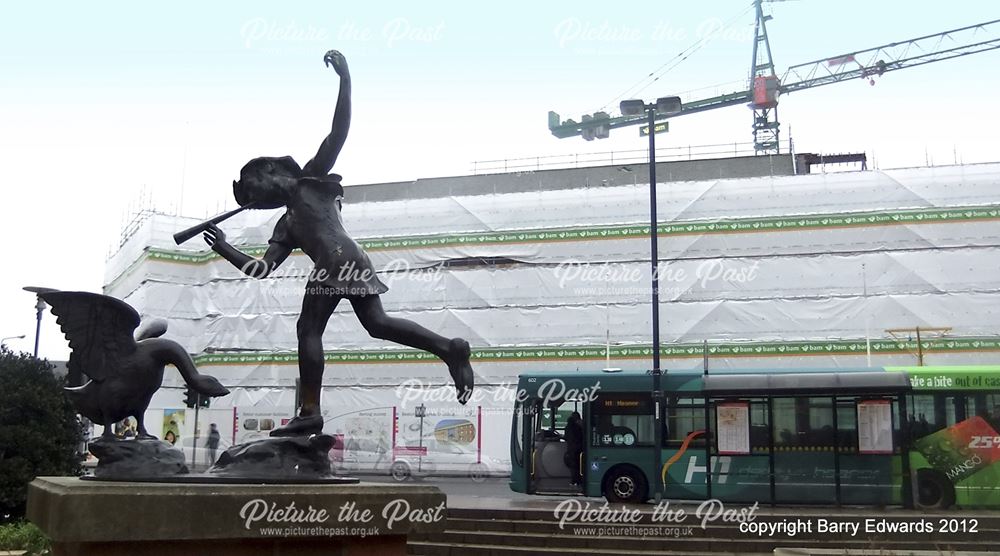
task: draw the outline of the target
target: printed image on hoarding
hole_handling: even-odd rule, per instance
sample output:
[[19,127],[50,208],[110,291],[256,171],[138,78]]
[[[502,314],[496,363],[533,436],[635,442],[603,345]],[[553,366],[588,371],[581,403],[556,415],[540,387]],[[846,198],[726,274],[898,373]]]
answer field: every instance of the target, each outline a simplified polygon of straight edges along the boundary
[[470,444],[476,439],[476,427],[471,421],[464,419],[440,419],[434,427],[434,435],[435,439],[441,442],[450,442],[460,444]]
[[164,409],[163,420],[163,440],[173,445],[177,444],[180,439],[181,431],[183,430],[185,418],[185,409]]
[[271,430],[287,423],[295,413],[294,408],[290,407],[237,407],[234,416],[234,443],[239,444],[268,437]]

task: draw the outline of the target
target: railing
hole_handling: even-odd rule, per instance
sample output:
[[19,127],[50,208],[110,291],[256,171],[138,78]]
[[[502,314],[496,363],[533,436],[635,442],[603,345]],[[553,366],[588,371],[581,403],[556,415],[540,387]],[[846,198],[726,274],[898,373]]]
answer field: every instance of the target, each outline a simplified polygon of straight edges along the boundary
[[144,223],[153,215],[157,213],[155,210],[144,208],[142,208],[132,214],[131,219],[123,226],[118,245],[120,249],[135,232],[139,230]]
[[[472,175],[498,173],[506,173],[613,165],[643,164],[648,163],[648,149],[637,149],[632,150],[566,154],[479,161],[472,162]],[[696,145],[656,148],[656,162],[665,162],[751,156],[757,154],[751,142],[741,143],[736,142],[708,145]],[[781,141],[780,152],[787,153],[792,152],[791,141]]]

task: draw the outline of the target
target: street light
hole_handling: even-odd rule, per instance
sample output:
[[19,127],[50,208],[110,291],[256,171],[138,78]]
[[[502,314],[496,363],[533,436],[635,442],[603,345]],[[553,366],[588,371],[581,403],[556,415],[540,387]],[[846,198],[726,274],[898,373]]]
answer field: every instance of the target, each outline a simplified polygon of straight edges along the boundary
[[22,335],[16,336],[11,336],[0,339],[0,345],[3,345],[7,340],[14,339],[23,339],[27,336],[23,334]]
[[654,497],[657,502],[661,501],[663,487],[660,470],[662,457],[661,451],[663,428],[660,412],[663,398],[661,388],[661,373],[659,323],[658,251],[657,221],[657,206],[655,152],[655,119],[657,114],[666,116],[679,113],[683,107],[679,97],[660,97],[653,103],[648,104],[638,99],[625,100],[620,103],[620,110],[624,116],[637,116],[646,113],[648,117],[649,155],[650,223],[652,292],[653,388],[655,450],[654,467],[656,488]]
[[[43,315],[48,306],[40,297],[37,297],[37,301],[35,306],[36,312],[36,329],[34,347],[34,358],[38,357],[40,330]],[[22,289],[32,293],[39,294],[54,291],[56,291],[50,288],[28,286]]]
[[423,431],[424,419],[426,415],[426,406],[422,403],[415,408],[415,416],[420,419],[418,443],[418,473],[422,472],[423,439]]

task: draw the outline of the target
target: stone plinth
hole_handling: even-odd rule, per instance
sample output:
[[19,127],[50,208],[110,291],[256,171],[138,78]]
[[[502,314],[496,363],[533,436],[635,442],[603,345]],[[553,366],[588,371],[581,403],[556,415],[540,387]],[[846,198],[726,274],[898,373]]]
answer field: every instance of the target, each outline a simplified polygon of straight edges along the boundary
[[426,533],[444,530],[446,520],[445,495],[435,486],[368,483],[341,485],[285,485],[179,484],[82,481],[76,478],[48,477],[35,479],[29,486],[27,516],[53,541],[53,556],[71,555],[75,556],[140,554],[150,556],[209,554],[214,556],[337,555],[405,555],[407,534]]

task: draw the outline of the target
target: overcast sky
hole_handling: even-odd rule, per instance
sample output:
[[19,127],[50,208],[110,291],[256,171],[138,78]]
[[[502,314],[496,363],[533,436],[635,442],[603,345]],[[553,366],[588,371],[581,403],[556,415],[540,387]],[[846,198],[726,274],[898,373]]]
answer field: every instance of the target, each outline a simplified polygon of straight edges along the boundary
[[[650,86],[630,91],[644,99],[692,91],[686,99],[743,89],[751,58],[753,16],[749,1],[660,2],[509,2],[486,5],[464,2],[174,2],[156,5],[137,2],[22,2],[6,4],[0,26],[0,154],[5,194],[0,209],[0,226],[7,254],[0,280],[0,337],[27,335],[6,344],[30,352],[34,335],[34,298],[19,288],[28,284],[100,292],[106,256],[118,240],[125,217],[144,194],[157,209],[201,217],[235,205],[229,185],[247,159],[262,155],[291,155],[304,164],[329,129],[338,83],[336,73],[322,65],[323,52],[334,47],[346,54],[354,80],[354,115],[350,138],[335,168],[347,185],[470,173],[472,161],[645,148],[636,128],[618,129],[610,140],[555,139],[546,128],[546,113],[553,109],[566,118],[617,106],[617,98],[724,23],[734,23]],[[1000,159],[997,135],[1000,50],[887,74],[871,85],[862,79],[783,96],[779,110],[784,138],[791,132],[798,152],[868,152],[881,168]],[[1000,18],[997,2],[964,0],[892,2],[799,0],[767,4],[771,42],[779,76],[789,65]],[[750,142],[751,112],[739,106],[674,120],[659,146]],[[41,356],[63,360],[69,351],[47,312],[41,338]]]

